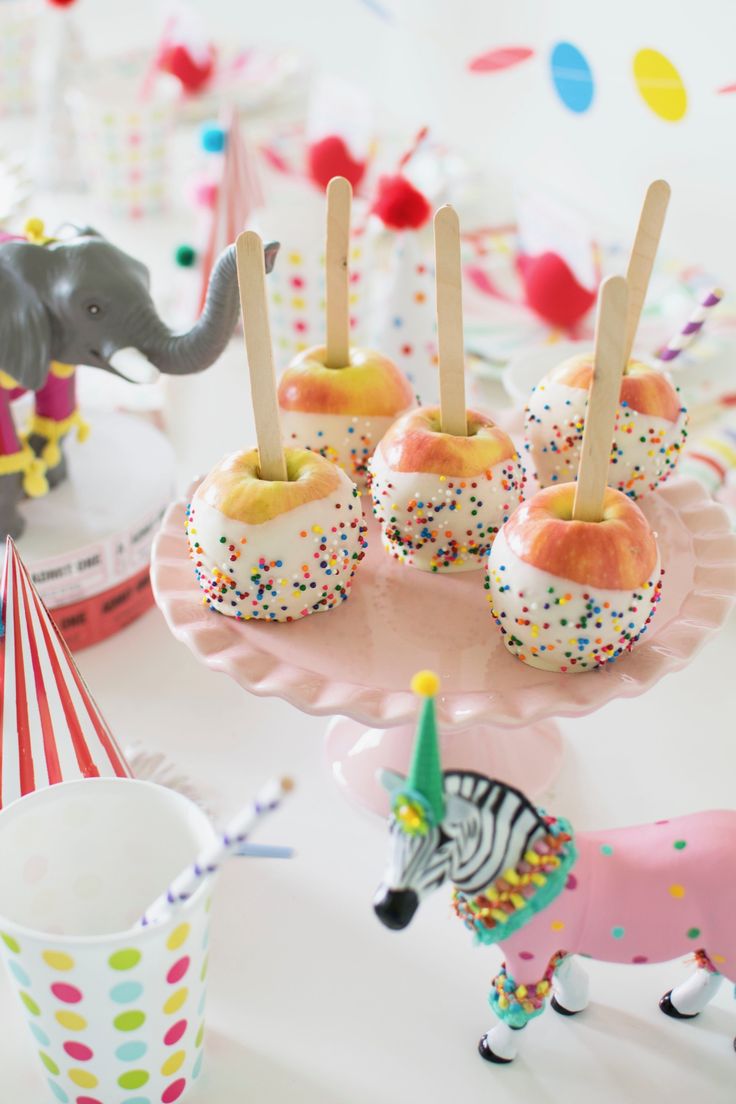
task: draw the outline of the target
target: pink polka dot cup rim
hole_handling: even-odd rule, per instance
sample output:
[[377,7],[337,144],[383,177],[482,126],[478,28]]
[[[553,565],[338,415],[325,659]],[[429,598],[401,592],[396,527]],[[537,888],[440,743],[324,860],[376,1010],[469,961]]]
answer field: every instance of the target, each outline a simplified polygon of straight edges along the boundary
[[508,654],[488,608],[481,572],[437,576],[398,564],[384,552],[377,525],[368,519],[368,550],[349,600],[337,609],[289,624],[246,622],[216,614],[203,605],[184,537],[186,502],[177,502],[168,509],[153,547],[151,576],[155,598],[173,635],[209,668],[226,674],[256,696],[279,696],[307,714],[343,715],[366,725],[383,728],[406,723],[415,717],[416,703],[407,688],[413,673],[422,666],[439,671],[443,689],[436,702],[439,723],[447,732],[485,723],[514,728],[552,717],[585,715],[618,697],[637,697],[667,674],[683,668],[726,619],[736,597],[736,541],[726,512],[693,480],[674,479],[638,502],[658,536],[665,575],[662,598],[656,617],[636,648],[605,668],[573,676],[537,670]]
[[[28,794],[0,811],[0,840],[5,832],[33,817],[40,805],[57,817],[64,805],[80,795],[107,803],[125,787],[127,796],[131,794],[138,809],[142,793],[164,801],[171,811],[180,816],[182,831],[185,820],[193,829],[187,851],[192,861],[199,851],[217,840],[215,829],[202,809],[182,794],[148,781],[126,778],[89,778],[60,783]],[[0,938],[5,936],[24,944],[42,945],[51,952],[98,949],[141,948],[165,934],[169,936],[203,908],[213,891],[216,875],[202,882],[188,900],[157,922],[144,927],[138,927],[138,920],[155,895],[165,891],[167,879],[171,881],[179,872],[179,868],[171,870],[163,880],[155,879],[156,891],[141,906],[134,919],[116,930],[85,934],[68,934],[16,919],[8,914],[0,901]]]

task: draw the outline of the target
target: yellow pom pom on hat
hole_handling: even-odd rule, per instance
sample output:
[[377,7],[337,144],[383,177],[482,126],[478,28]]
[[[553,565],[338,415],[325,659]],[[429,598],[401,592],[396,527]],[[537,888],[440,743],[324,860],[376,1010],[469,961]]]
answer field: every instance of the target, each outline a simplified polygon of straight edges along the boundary
[[422,697],[432,697],[436,695],[440,687],[440,680],[438,675],[434,672],[430,670],[421,670],[414,675],[411,681],[411,688],[414,693]]

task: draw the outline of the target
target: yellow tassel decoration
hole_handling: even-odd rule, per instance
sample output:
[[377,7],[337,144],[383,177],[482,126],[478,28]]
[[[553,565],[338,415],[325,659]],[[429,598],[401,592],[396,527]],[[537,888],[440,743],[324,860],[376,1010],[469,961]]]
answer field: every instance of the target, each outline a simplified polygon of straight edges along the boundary
[[46,442],[41,453],[42,457],[49,469],[56,467],[62,459],[60,444],[61,440],[72,430],[76,430],[77,439],[81,444],[88,439],[90,432],[90,426],[82,417],[79,411],[75,412],[64,420],[59,421],[36,414],[32,415],[26,429],[26,437],[34,434],[44,438]]
[[28,463],[23,480],[23,489],[28,496],[33,498],[40,497],[48,493],[49,485],[45,474],[46,470],[46,466],[42,459],[35,457]]
[[61,453],[57,439],[50,439],[42,449],[41,456],[48,468],[54,468],[61,462]]

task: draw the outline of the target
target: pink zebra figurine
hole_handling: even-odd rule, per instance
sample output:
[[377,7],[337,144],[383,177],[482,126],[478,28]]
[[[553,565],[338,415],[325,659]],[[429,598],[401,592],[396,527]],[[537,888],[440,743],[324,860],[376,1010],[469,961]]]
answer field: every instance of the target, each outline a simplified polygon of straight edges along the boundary
[[387,928],[402,929],[409,924],[423,898],[447,880],[453,883],[454,910],[482,944],[500,944],[505,961],[492,983],[489,1001],[499,1021],[479,1042],[480,1056],[493,1063],[509,1063],[517,1054],[518,1032],[543,1011],[549,995],[554,1010],[569,1017],[582,1011],[588,1002],[588,979],[576,956],[621,963],[665,962],[690,953],[696,967],[690,976],[660,999],[661,1011],[680,1020],[694,1017],[706,1007],[724,976],[736,983],[736,811],[704,812],[641,826],[575,834],[566,820],[545,815],[514,788],[469,771],[441,771],[433,701],[440,682],[432,672],[419,672],[411,688],[424,699],[408,779],[387,770],[380,777],[392,800],[390,859],[374,901],[374,911]]

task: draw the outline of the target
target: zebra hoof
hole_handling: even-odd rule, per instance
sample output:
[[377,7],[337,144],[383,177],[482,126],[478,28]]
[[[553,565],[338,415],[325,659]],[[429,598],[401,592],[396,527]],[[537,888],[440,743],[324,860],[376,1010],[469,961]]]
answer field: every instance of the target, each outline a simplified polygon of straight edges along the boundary
[[488,1045],[486,1039],[485,1035],[481,1037],[478,1046],[478,1051],[481,1057],[486,1061],[496,1064],[509,1064],[514,1059],[500,1057],[494,1053]]
[[[663,995],[659,1002],[659,1008],[663,1013],[672,1018],[682,1020],[688,1020],[696,1017],[699,1013],[686,1014],[677,1010],[672,1002],[671,997],[672,989]],[[736,1047],[736,1039],[735,1044]]]
[[559,1014],[563,1016],[570,1017],[578,1015],[582,1009],[573,1011],[568,1009],[561,1005],[554,994],[553,994],[550,1002],[553,1009]]

